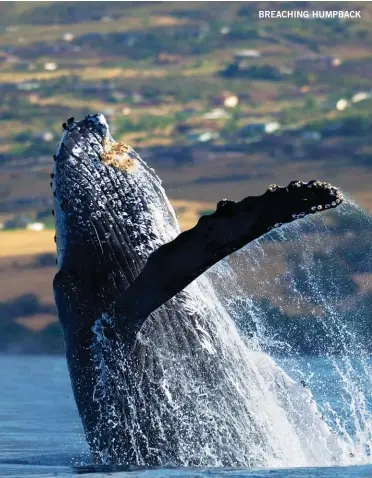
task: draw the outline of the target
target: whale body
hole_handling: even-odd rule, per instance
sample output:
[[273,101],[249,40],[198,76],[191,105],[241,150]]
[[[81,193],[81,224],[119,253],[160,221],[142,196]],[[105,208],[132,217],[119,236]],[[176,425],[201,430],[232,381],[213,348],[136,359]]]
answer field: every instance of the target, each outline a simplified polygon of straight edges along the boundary
[[159,466],[240,466],[333,464],[345,453],[344,444],[334,436],[319,415],[310,391],[289,378],[269,356],[250,348],[221,304],[206,271],[219,261],[272,229],[307,215],[335,207],[342,202],[342,194],[329,183],[292,181],[285,189],[272,184],[263,196],[245,198],[239,202],[222,200],[213,214],[202,217],[193,229],[180,233],[178,222],[159,179],[131,147],[113,140],[104,115],[89,115],[83,121],[68,120],[56,154],[52,176],[58,267],[53,286],[58,313],[64,336],[68,366],[74,395],[94,462],[98,464]]

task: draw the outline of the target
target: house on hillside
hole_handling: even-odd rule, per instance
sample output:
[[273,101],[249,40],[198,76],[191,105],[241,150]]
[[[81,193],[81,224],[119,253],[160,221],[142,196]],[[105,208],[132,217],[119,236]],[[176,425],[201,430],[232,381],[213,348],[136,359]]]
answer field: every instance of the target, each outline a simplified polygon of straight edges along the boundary
[[113,17],[106,15],[104,16],[102,16],[100,20],[103,23],[109,23],[113,21],[114,21]]
[[219,133],[215,131],[203,130],[193,130],[189,132],[188,132],[186,136],[186,138],[189,142],[196,143],[206,143],[219,139],[220,135]]
[[127,98],[127,94],[123,92],[119,91],[113,91],[110,96],[110,100],[115,101],[113,102],[119,103],[126,99]]
[[321,132],[313,130],[307,130],[309,131],[305,131],[301,134],[301,138],[307,141],[320,141],[322,138]]
[[216,106],[222,106],[226,108],[234,108],[238,105],[239,101],[239,98],[237,94],[231,92],[225,91],[219,95],[213,98],[213,104]]
[[46,62],[44,65],[44,70],[49,71],[53,71],[57,70],[57,63],[53,62]]
[[40,222],[32,222],[28,224],[27,223],[26,229],[30,231],[39,232],[45,229],[45,227],[44,223]]
[[338,57],[331,56],[331,55],[327,56],[321,55],[313,55],[309,56],[299,57],[294,60],[294,69],[301,71],[311,71],[318,70],[333,69],[339,67],[342,63],[342,59]]
[[65,33],[64,33],[62,37],[64,41],[69,42],[73,41],[75,37],[73,33],[67,32]]
[[366,91],[362,91],[353,95],[351,99],[351,102],[355,104],[365,100],[370,99],[372,98],[372,93],[371,91],[367,92]]
[[228,26],[223,26],[225,27],[221,27],[220,30],[219,30],[222,35],[224,35],[224,36],[229,34],[231,30],[232,29]]
[[347,107],[351,106],[350,105],[349,101],[344,98],[340,98],[336,103],[336,107],[337,111],[344,111]]
[[41,139],[45,142],[50,142],[54,140],[54,134],[52,132],[48,131],[44,131],[41,135]]
[[131,96],[131,99],[133,103],[138,104],[143,103],[145,99],[142,93],[138,91],[139,92],[133,92]]
[[171,54],[164,52],[160,53],[159,53],[156,59],[156,63],[162,65],[174,64],[178,64],[180,61],[181,57],[178,55]]
[[248,137],[259,136],[267,134],[272,134],[280,129],[280,123],[276,121],[261,121],[263,122],[250,123],[245,125],[241,128],[239,132],[239,136],[244,137]]
[[13,218],[9,219],[4,222],[4,229],[25,229],[32,221],[30,218],[24,215],[15,215]]
[[205,119],[211,120],[224,119],[228,119],[231,117],[230,116],[224,109],[220,108],[216,108],[204,114],[203,117]]
[[251,49],[246,49],[238,51],[234,54],[234,61],[239,63],[243,61],[252,59],[256,59],[261,57],[261,52],[257,50]]
[[124,116],[129,116],[131,113],[131,108],[128,106],[123,106],[121,110],[121,114]]
[[6,54],[5,58],[5,62],[7,63],[14,64],[19,62],[20,60],[20,58],[14,55],[10,54]]
[[40,88],[40,83],[35,81],[25,81],[21,83],[19,83],[15,86],[18,90],[25,91],[30,91],[35,90]]

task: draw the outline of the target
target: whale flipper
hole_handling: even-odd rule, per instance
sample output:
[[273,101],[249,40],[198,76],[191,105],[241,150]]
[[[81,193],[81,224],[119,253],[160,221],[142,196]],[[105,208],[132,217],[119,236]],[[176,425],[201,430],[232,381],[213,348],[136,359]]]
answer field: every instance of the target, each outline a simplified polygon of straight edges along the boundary
[[[305,183],[293,180],[286,188],[273,185],[261,196],[246,198],[239,202],[223,200],[217,204],[217,209],[213,214],[202,216],[195,227],[182,233],[172,241],[160,247],[150,255],[142,271],[131,286],[118,298],[114,305],[114,314],[117,319],[117,326],[126,336],[137,332],[147,317],[156,309],[181,291],[196,278],[219,261],[272,229],[310,214],[338,206],[342,201],[342,194],[334,187],[327,183],[312,181]],[[122,315],[125,320],[119,320]]]

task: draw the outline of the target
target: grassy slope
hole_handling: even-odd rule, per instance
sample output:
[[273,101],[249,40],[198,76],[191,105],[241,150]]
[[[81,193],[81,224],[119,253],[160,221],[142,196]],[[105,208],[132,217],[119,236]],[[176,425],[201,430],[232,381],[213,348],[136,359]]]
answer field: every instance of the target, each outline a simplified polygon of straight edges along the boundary
[[[149,3],[113,2],[2,2],[0,6],[0,55],[13,54],[17,61],[0,61],[0,81],[2,100],[0,107],[0,154],[6,155],[6,164],[0,165],[0,202],[32,195],[50,196],[49,181],[51,163],[35,164],[39,156],[52,157],[61,131],[59,124],[69,116],[79,117],[90,112],[112,110],[109,116],[117,138],[122,138],[137,148],[161,145],[187,145],[186,137],[176,131],[179,123],[191,124],[195,127],[223,129],[232,125],[224,121],[214,123],[203,119],[203,113],[213,108],[213,97],[227,89],[240,95],[240,108],[232,136],[223,136],[218,143],[230,146],[239,143],[235,127],[267,117],[304,125],[341,119],[351,114],[320,107],[328,101],[349,96],[359,89],[370,89],[372,54],[372,5],[366,2],[340,3],[322,3],[322,8],[339,9],[362,9],[362,22],[257,20],[258,9],[273,8],[273,4],[232,2],[215,3],[212,8],[210,2],[153,2]],[[269,183],[285,184],[290,179],[324,178],[352,193],[365,207],[372,209],[370,186],[372,180],[370,132],[357,138],[337,137],[324,139],[319,146],[306,144],[297,137],[274,143],[268,139],[256,147],[247,145],[241,153],[216,152],[205,148],[192,148],[190,161],[181,162],[178,156],[166,160],[159,154],[150,156],[149,162],[161,176],[174,204],[184,230],[194,225],[201,213],[210,210],[221,197],[236,199],[253,194],[261,194]],[[36,254],[54,251],[53,230],[40,233],[18,231],[1,233],[0,267],[2,274],[0,302],[28,293],[37,294],[42,304],[53,304],[51,283],[55,268],[51,266],[41,268],[34,264]],[[340,55],[345,62],[340,70],[320,72],[304,78],[296,74],[277,81],[247,78],[223,78],[217,74],[231,61],[235,51],[244,48],[258,48],[263,56],[254,63],[291,68],[295,57],[314,53]],[[150,34],[151,49],[141,42],[131,50],[124,45],[117,50],[118,33]],[[36,329],[45,327],[55,317],[49,313],[16,318],[18,324]],[[66,46],[61,37],[68,31],[76,36],[73,44],[82,47],[77,53],[57,53],[45,47]],[[26,80],[41,81],[41,88],[30,92],[20,92],[15,85]],[[159,64],[156,56],[163,51],[178,56],[176,63]],[[56,138],[46,145],[36,138],[38,132],[51,130]],[[126,95],[122,101],[114,100],[103,86],[112,81],[114,90]],[[201,109],[191,118],[183,118],[180,112],[191,105]],[[135,91],[143,93],[146,101],[139,104],[133,103],[131,96]],[[49,72],[44,70],[43,63],[56,60],[59,69]],[[87,33],[104,34],[97,42],[83,39]],[[124,105],[131,106],[131,116],[124,119],[121,112]],[[224,36],[219,31],[224,26],[231,27],[231,34]],[[315,100],[316,108],[308,110],[308,96]],[[371,115],[371,105],[366,105],[362,114]],[[308,2],[306,8],[319,8],[319,3]],[[30,136],[23,142],[19,137],[26,133]],[[102,21],[103,16],[112,17],[112,21]],[[192,32],[201,33],[202,38],[195,38]],[[17,167],[17,160],[26,161]]]
[[[40,232],[20,230],[0,231],[1,246],[0,251],[0,258],[13,257],[28,255],[37,255],[43,253],[55,253],[54,230],[45,230]],[[179,220],[182,231],[183,230],[189,229],[195,225],[200,215],[208,213],[214,210],[214,204],[207,202],[180,200],[173,200],[172,202]]]

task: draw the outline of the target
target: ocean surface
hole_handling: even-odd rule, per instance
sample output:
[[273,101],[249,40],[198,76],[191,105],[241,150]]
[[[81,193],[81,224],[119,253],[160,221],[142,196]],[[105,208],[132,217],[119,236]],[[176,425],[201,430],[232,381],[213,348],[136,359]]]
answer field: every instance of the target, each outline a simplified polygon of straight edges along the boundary
[[[297,477],[372,477],[372,465],[326,468],[262,469],[140,469],[126,470],[92,466],[78,415],[72,394],[66,364],[64,358],[44,356],[37,357],[19,356],[0,356],[1,383],[0,404],[0,476],[12,477],[93,476],[91,477],[122,476],[147,478],[170,477]],[[319,404],[329,401],[339,415],[349,413],[345,408],[345,403],[338,394],[337,381],[333,375],[332,367],[325,359],[306,357],[299,359],[281,360],[281,365],[299,378],[304,376],[304,370],[310,370],[311,386]],[[359,364],[354,363],[356,371]]]

